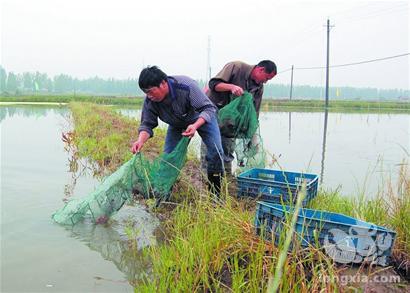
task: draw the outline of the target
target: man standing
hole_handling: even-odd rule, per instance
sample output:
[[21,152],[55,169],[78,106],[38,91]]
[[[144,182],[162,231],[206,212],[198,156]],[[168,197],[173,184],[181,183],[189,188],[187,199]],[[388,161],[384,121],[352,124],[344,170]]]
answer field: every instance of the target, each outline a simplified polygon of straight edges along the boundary
[[224,171],[223,162],[223,152],[221,142],[221,138],[216,116],[216,108],[205,94],[201,90],[196,82],[187,76],[168,76],[156,66],[152,66],[143,69],[140,74],[139,79],[139,86],[146,95],[143,106],[138,139],[132,144],[131,151],[135,153],[139,152],[147,140],[153,136],[153,130],[158,124],[158,118],[169,125],[166,136],[164,148],[164,153],[171,153],[183,136],[192,137],[198,132],[207,148],[206,160],[207,162],[207,170],[210,190],[218,195],[220,191],[221,179]]
[[[277,74],[277,69],[275,63],[269,60],[264,60],[255,65],[250,65],[240,61],[236,61],[226,64],[218,74],[209,81],[209,90],[207,94],[211,101],[220,109],[229,103],[233,97],[241,96],[244,91],[248,91],[253,97],[254,104],[256,111],[259,115],[263,92],[263,85]],[[234,148],[234,138],[229,138],[222,136],[222,146],[224,151],[225,171],[230,175],[232,171],[232,164]]]

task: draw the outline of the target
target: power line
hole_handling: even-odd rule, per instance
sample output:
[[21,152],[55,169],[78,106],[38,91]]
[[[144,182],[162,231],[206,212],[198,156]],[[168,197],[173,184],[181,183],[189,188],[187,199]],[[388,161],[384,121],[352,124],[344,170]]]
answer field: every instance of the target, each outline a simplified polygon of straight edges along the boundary
[[381,3],[378,3],[383,5],[383,6],[371,4],[373,5],[367,4],[363,6],[359,6],[353,7],[349,9],[331,14],[331,16],[336,18],[338,23],[350,23],[376,17],[393,13],[402,12],[408,12],[408,3],[401,3],[398,5],[390,6],[386,6]]
[[288,71],[292,70],[292,68],[288,68],[288,69],[278,72],[277,75],[284,73]]
[[398,6],[388,7],[380,10],[372,11],[368,11],[364,14],[355,16],[348,17],[341,21],[359,21],[375,17],[382,16],[394,13],[401,12],[407,12],[407,9],[405,9],[408,5],[406,2],[405,4],[397,5]]
[[345,66],[356,65],[361,64],[374,62],[379,61],[390,59],[406,56],[410,54],[410,53],[405,53],[403,54],[392,56],[381,58],[370,60],[358,62],[346,64],[343,64],[331,66],[332,67],[341,67]]
[[351,13],[362,9],[366,9],[370,6],[373,5],[368,3],[366,4],[356,5],[356,6],[348,8],[343,10],[337,11],[329,15],[330,17],[335,18],[333,17],[338,17],[337,15],[343,14],[341,15],[351,14]]
[[[357,62],[344,64],[334,65],[330,66],[331,68],[349,66],[361,64],[374,62],[379,61],[396,58],[405,56],[410,55],[410,53],[405,53],[403,54],[392,56],[381,58]],[[298,67],[294,69],[298,69],[305,70],[312,69],[322,69],[327,68],[322,66],[320,67]]]
[[313,36],[317,35],[317,33],[321,32],[323,28],[321,27],[316,23],[314,24],[312,24],[309,28],[302,32],[298,34],[303,36],[301,36],[297,37],[297,40],[295,36],[294,39],[296,40],[293,40],[289,43],[289,47],[292,47],[293,49],[299,46],[301,45],[299,44],[305,43],[305,41],[309,39]]
[[[363,61],[351,63],[335,65],[330,66],[330,68],[342,67],[356,65],[374,62],[385,60],[402,57],[405,56],[410,55],[410,53],[403,53],[405,54],[401,54],[387,57],[374,59],[370,60]],[[295,67],[294,70],[300,69],[301,70],[319,69],[323,69],[327,67],[323,66],[319,66],[317,67]],[[288,68],[277,73],[278,75],[289,71],[293,69],[292,68]]]

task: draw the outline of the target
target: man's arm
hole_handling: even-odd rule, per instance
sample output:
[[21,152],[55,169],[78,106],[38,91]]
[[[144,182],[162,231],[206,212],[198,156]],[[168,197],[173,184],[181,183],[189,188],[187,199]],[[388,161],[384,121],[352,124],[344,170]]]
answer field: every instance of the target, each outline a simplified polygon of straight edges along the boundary
[[144,144],[149,138],[153,136],[153,130],[158,124],[158,116],[157,114],[147,100],[145,100],[144,103],[141,115],[141,121],[140,126],[138,130],[139,134],[137,141],[132,143],[131,152],[136,153],[140,151]]
[[138,129],[138,132],[144,131],[148,133],[149,133],[150,136],[153,136],[153,129],[158,126],[158,114],[151,103],[146,99],[144,102],[143,108],[141,113],[141,117],[140,121],[141,121],[140,125]]
[[237,96],[241,96],[243,93],[244,92],[242,88],[233,84],[226,83],[222,82],[219,83],[215,85],[214,90],[217,92],[230,92],[234,95]]
[[230,83],[230,82],[235,76],[237,69],[234,62],[229,62],[231,63],[226,64],[222,70],[213,78],[209,81],[209,88],[217,92],[229,92],[236,96],[239,96],[243,94],[243,89],[240,87],[234,84]]

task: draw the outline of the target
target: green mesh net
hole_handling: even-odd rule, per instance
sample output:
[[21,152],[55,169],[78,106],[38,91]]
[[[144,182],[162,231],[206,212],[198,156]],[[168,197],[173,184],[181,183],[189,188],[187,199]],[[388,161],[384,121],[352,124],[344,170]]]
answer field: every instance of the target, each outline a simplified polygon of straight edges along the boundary
[[85,218],[89,218],[96,223],[103,223],[114,213],[120,209],[126,201],[131,199],[132,193],[136,191],[144,197],[149,198],[153,197],[157,199],[157,205],[163,199],[168,197],[173,185],[176,181],[182,168],[185,164],[189,141],[189,138],[183,137],[174,150],[174,151],[168,154],[164,153],[156,159],[152,161],[144,157],[142,153],[137,154],[124,164],[116,171],[105,179],[97,189],[84,198],[76,199],[71,200],[62,208],[51,216],[57,223],[65,225],[73,225]]
[[258,127],[257,130],[251,139],[237,139],[235,143],[235,152],[240,172],[245,171],[252,168],[265,168],[266,164],[267,155],[263,145],[263,141]]
[[229,138],[236,138],[251,139],[259,126],[257,114],[253,103],[253,99],[251,94],[245,91],[243,95],[238,97],[233,100],[226,106],[219,110],[218,115],[218,121],[220,129],[222,135]]
[[260,135],[258,117],[254,105],[252,95],[245,91],[242,96],[236,98],[223,108],[219,110],[218,117],[218,121],[220,129],[222,135],[229,138],[236,138],[235,146],[235,150],[238,166],[243,170],[256,167],[261,168],[265,168],[266,157],[266,153],[263,147],[263,141]]

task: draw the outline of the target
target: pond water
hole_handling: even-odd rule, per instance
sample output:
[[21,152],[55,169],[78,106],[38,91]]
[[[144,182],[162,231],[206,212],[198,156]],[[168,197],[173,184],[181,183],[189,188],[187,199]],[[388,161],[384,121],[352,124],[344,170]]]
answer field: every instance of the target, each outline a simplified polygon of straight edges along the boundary
[[[404,113],[387,114],[363,113],[303,112],[291,112],[286,110],[271,112],[260,112],[260,131],[264,147],[268,155],[270,168],[296,172],[306,172],[317,174],[322,188],[329,190],[338,189],[344,196],[354,196],[363,195],[367,197],[375,197],[385,186],[384,182],[389,181],[396,182],[399,170],[404,160],[408,166],[410,157],[410,114]],[[119,111],[125,116],[140,118],[140,110],[123,109]],[[195,135],[194,143],[199,144],[199,136]]]
[[[158,220],[141,206],[128,206],[120,210],[110,226],[95,226],[85,223],[68,229],[53,223],[50,215],[63,205],[63,200],[67,195],[82,196],[92,191],[99,182],[86,173],[78,178],[69,172],[69,156],[61,139],[61,132],[67,129],[67,109],[59,108],[28,106],[0,106],[1,141],[1,292],[131,292],[132,288],[128,281],[137,279],[150,269],[138,253],[132,253],[126,241],[126,226],[129,221],[133,221],[140,232],[135,236],[138,247],[155,244],[154,230],[158,225]],[[320,175],[322,187],[334,189],[340,187],[340,191],[347,196],[356,196],[362,192],[371,197],[376,194],[383,181],[391,176],[393,180],[397,177],[397,171],[403,159],[409,159],[410,147],[410,114],[325,113],[289,112],[261,112],[261,131],[265,148],[275,157],[282,168],[291,171],[306,171]],[[122,114],[139,118],[139,110],[122,109]]]
[[[61,132],[66,124],[65,118],[68,112],[66,109],[35,107],[0,107],[1,132],[1,292],[132,292],[133,289],[129,282],[148,270],[147,265],[140,261],[140,255],[130,252],[125,231],[128,221],[133,221],[142,232],[135,236],[137,245],[142,247],[156,241],[152,234],[159,221],[141,207],[128,207],[117,214],[112,225],[106,227],[101,225],[95,226],[88,224],[78,225],[73,229],[67,229],[51,221],[51,214],[63,206],[63,200],[67,195],[67,190],[73,183],[72,174],[68,172],[68,155],[61,140]],[[72,191],[72,196],[83,196],[92,191],[99,182],[86,174],[77,179],[75,187]]]
[[331,113],[317,112],[313,113],[301,112],[266,112],[261,114],[261,133],[266,149],[277,158],[279,166],[286,170],[299,172],[304,171],[319,175],[321,186],[326,189],[334,189],[338,188],[343,195],[350,196],[364,195],[368,197],[373,197],[383,189],[384,182],[391,180],[395,183],[398,176],[399,169],[404,160],[409,164],[410,144],[410,114],[337,113]]

